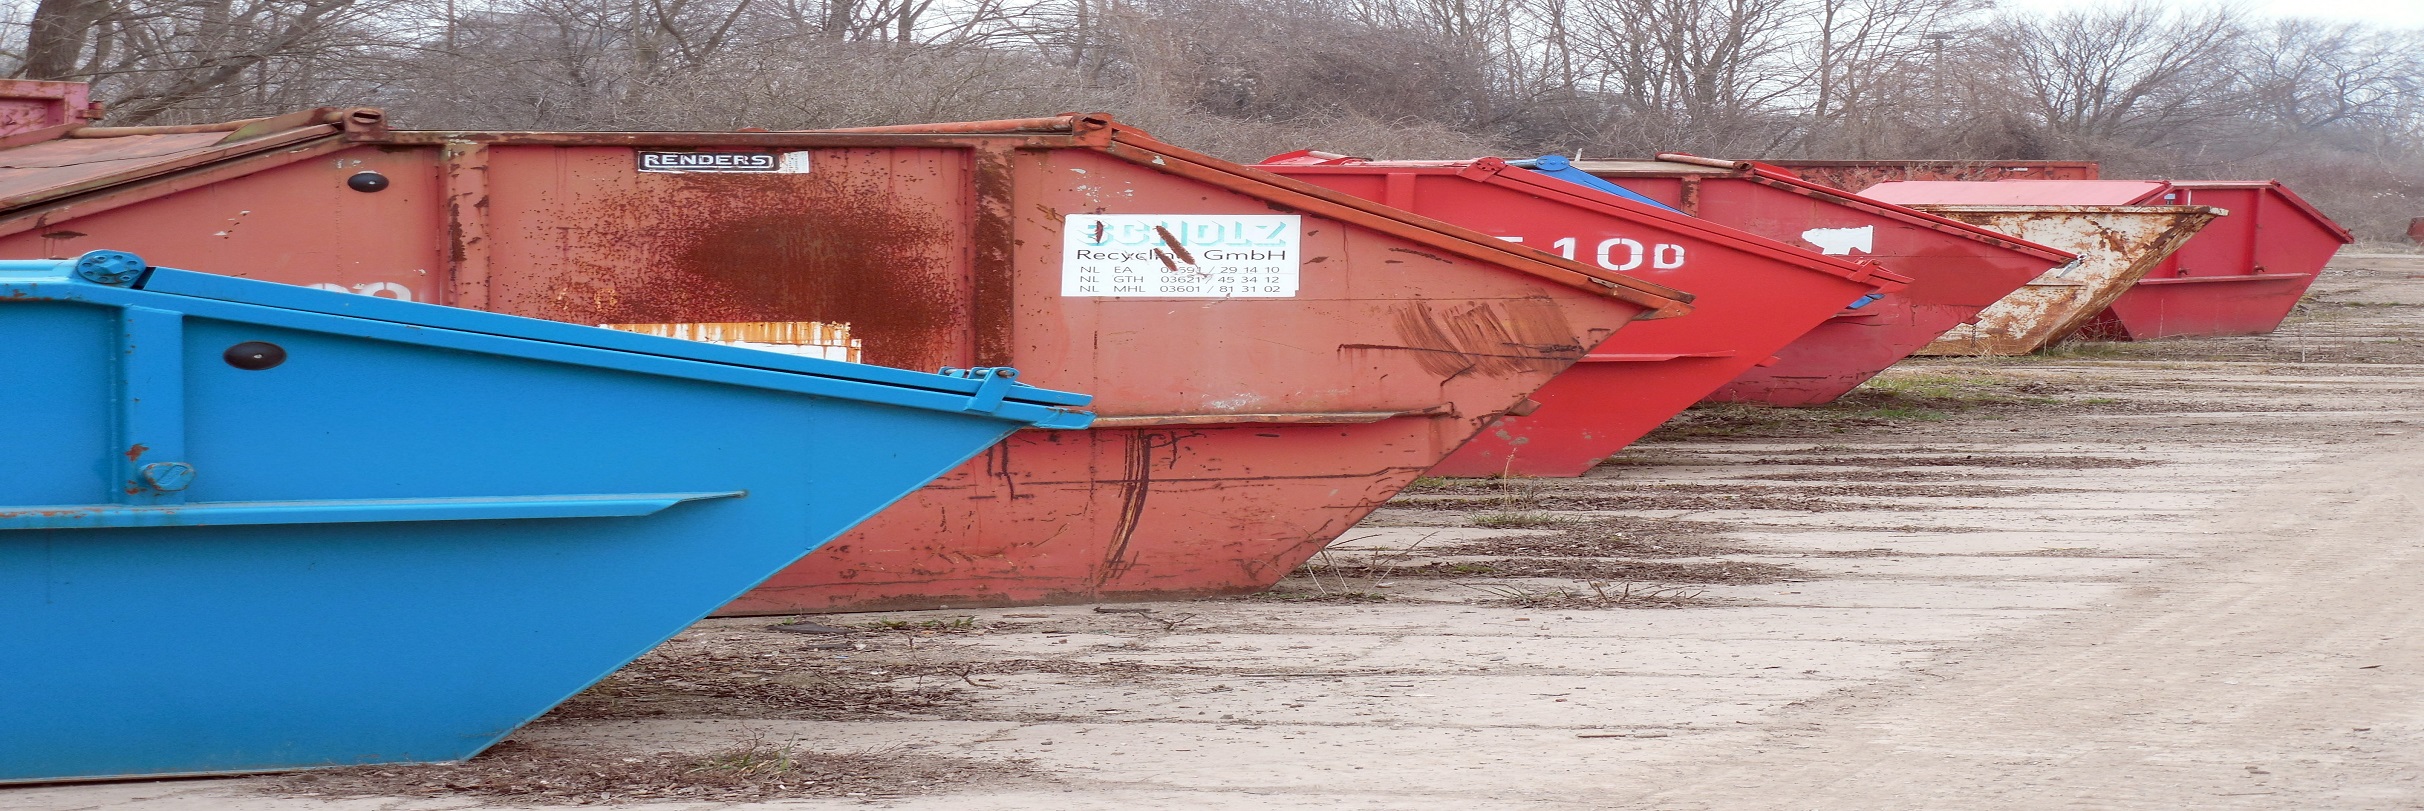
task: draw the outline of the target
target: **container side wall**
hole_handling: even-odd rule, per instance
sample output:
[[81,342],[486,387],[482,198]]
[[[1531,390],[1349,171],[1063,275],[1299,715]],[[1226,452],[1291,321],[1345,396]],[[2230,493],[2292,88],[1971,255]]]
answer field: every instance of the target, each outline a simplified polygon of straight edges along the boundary
[[[161,266],[197,268],[250,278],[414,301],[441,302],[450,266],[440,241],[443,225],[436,149],[361,146],[309,160],[279,166],[113,209],[60,221],[0,237],[0,253],[13,258],[71,258],[96,248],[134,252]],[[348,188],[347,178],[365,171],[379,173],[391,183],[384,191],[366,193]]]

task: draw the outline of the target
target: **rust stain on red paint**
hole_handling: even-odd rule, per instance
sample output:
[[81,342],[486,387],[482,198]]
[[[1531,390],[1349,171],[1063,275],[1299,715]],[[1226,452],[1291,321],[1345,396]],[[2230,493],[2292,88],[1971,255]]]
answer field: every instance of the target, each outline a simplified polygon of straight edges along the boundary
[[584,232],[571,240],[576,244],[615,246],[641,255],[610,257],[559,274],[544,288],[544,301],[515,301],[517,311],[574,323],[816,322],[847,326],[868,364],[925,370],[958,362],[954,350],[965,322],[966,295],[957,266],[956,213],[922,207],[863,175],[669,175],[599,200],[592,217],[563,217]]

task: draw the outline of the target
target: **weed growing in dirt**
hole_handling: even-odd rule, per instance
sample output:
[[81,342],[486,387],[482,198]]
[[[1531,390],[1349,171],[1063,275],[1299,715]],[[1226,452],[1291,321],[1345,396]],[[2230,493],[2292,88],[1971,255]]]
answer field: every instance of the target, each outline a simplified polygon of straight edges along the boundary
[[2129,357],[2133,354],[2127,344],[2107,341],[2064,341],[2041,349],[2028,355],[2008,358],[2016,362],[2088,359],[2113,359]]
[[1438,549],[1436,554],[1453,556],[1520,557],[1641,557],[1716,556],[1746,551],[1739,546],[1711,541],[1728,529],[1726,524],[1716,522],[1630,517],[1609,517],[1567,522],[1557,534],[1509,536],[1470,541]]
[[1345,566],[1332,571],[1333,576],[1377,580],[1402,579],[1557,578],[1585,581],[1640,581],[1670,583],[1719,583],[1756,584],[1813,578],[1813,573],[1785,565],[1736,560],[1690,561],[1640,560],[1615,558],[1512,558],[1482,561],[1435,561],[1413,566],[1377,567]]
[[715,752],[697,760],[685,773],[752,777],[781,775],[798,771],[801,763],[791,750],[759,743]]
[[1531,529],[1553,527],[1565,523],[1567,519],[1552,513],[1544,512],[1515,512],[1489,514],[1472,517],[1471,522],[1474,526],[1497,529]]
[[856,663],[814,650],[788,647],[766,652],[736,647],[677,644],[659,647],[552,710],[542,721],[666,718],[729,718],[824,720],[915,717],[962,705],[971,698],[962,691],[936,686],[894,687],[892,674],[883,671],[865,672]]
[[941,633],[959,634],[972,633],[982,630],[973,617],[955,617],[947,619],[908,620],[879,620],[847,626],[866,630],[879,631]]
[[1369,604],[1390,602],[1392,598],[1387,594],[1359,591],[1336,591],[1316,592],[1284,591],[1274,589],[1246,596],[1242,599],[1254,601],[1300,604]]
[[1565,609],[1676,608],[1706,603],[1703,590],[1679,586],[1591,581],[1583,589],[1561,588],[1535,588],[1512,584],[1480,584],[1472,587],[1494,596],[1474,602],[1478,605],[1530,608]]

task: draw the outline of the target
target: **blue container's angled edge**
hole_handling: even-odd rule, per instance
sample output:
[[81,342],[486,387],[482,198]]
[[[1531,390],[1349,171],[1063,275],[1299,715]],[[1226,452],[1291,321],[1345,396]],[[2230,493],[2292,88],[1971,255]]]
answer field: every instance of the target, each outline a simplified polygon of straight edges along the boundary
[[473,755],[868,516],[1022,427],[1084,428],[1086,396],[1024,386],[1008,368],[917,373],[143,266],[133,255],[99,251],[71,261],[0,261],[0,412],[16,421],[0,443],[0,667],[0,783],[253,772],[365,764],[456,761]]

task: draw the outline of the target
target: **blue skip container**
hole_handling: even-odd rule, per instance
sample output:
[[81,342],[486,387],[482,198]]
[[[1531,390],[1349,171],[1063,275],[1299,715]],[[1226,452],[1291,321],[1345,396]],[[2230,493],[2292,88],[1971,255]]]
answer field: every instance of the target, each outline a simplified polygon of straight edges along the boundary
[[72,261],[0,262],[0,410],[18,427],[0,434],[0,782],[247,772],[467,759],[873,513],[1022,427],[1084,428],[1086,396],[1025,387],[1006,368],[924,374],[151,267],[129,253],[97,252]]

